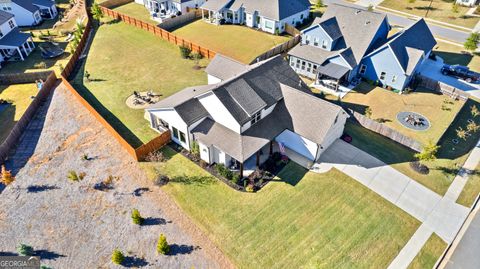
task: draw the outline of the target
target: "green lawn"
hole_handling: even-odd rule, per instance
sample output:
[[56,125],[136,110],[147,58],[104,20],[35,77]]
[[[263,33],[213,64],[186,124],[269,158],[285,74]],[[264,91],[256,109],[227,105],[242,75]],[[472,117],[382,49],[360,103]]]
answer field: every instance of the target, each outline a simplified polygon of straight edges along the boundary
[[[452,139],[457,138],[456,131],[459,127],[466,128],[467,120],[471,118],[470,107],[475,104],[480,108],[480,104],[473,100],[469,99],[438,143],[441,147],[437,154],[437,160],[425,163],[430,169],[430,173],[426,175],[419,174],[410,168],[409,162],[414,161],[414,154],[415,152],[383,136],[368,130],[356,124],[351,123],[347,123],[345,131],[353,137],[352,144],[390,165],[399,171],[441,195],[444,195],[458,171],[465,161],[469,153],[473,148],[480,137],[480,132],[475,133],[466,140],[459,139],[459,144],[453,144]],[[476,117],[475,122],[480,125],[480,118]]]
[[[167,97],[180,90],[189,86],[207,84],[207,76],[203,70],[194,70],[195,63],[191,60],[181,59],[178,47],[177,47],[147,32],[128,25],[122,22],[110,24],[102,24],[96,34],[86,62],[73,80],[73,85],[132,146],[137,147],[158,135],[157,133],[150,129],[148,122],[144,118],[144,109],[129,109],[124,102],[135,90],[140,92],[150,90]],[[86,69],[91,76],[92,82],[84,82],[83,76]],[[202,60],[201,65],[206,66],[208,60]]]
[[479,164],[473,174],[469,176],[467,183],[464,188],[461,194],[457,200],[457,203],[461,204],[467,207],[471,207],[473,203],[477,197],[480,193],[480,166]]
[[124,14],[130,16],[148,23],[151,23],[156,25],[159,23],[152,19],[149,12],[145,6],[138,4],[134,2],[132,2],[130,3],[113,8],[113,10]]
[[448,245],[440,237],[433,233],[432,236],[428,240],[421,250],[414,259],[408,268],[411,269],[420,269],[433,268],[433,267],[444,251]]
[[0,100],[6,100],[12,104],[6,105],[0,105],[0,144],[7,138],[10,132],[16,123],[22,116],[32,101],[32,96],[37,96],[38,90],[35,84],[16,84],[14,85],[0,85]]
[[[455,101],[448,97],[428,90],[420,90],[401,95],[387,90],[380,87],[375,87],[366,83],[362,83],[346,95],[342,100],[342,104],[360,113],[365,114],[366,108],[370,108],[371,112],[371,118],[375,120],[382,120],[384,124],[394,129],[403,134],[416,140],[425,145],[431,142],[436,143],[453,120],[463,105],[463,101]],[[397,114],[405,111],[418,113],[426,117],[430,123],[430,128],[424,131],[416,131],[402,125],[397,119]]]
[[194,22],[173,31],[173,33],[199,45],[247,64],[254,60],[257,56],[280,44],[289,40],[290,36],[277,36],[252,29],[248,27],[237,25],[214,25],[200,20]]
[[[413,2],[405,0],[385,0],[379,5],[381,6],[418,16],[425,17],[428,9],[427,18],[469,28],[473,28],[479,20],[479,18],[465,15],[469,8],[462,6],[458,6],[458,12],[456,13],[452,10],[452,5],[455,0],[418,0]],[[429,7],[430,3],[432,3],[430,9]]]
[[179,154],[166,147],[163,152],[172,157],[165,163],[141,163],[149,177],[154,177],[158,170],[172,178],[171,182],[162,189],[173,196],[176,201],[239,268],[386,268],[406,243],[418,227],[419,222],[360,184],[337,170],[333,170],[325,174],[316,174],[308,172],[297,164],[291,163],[279,174],[278,182],[271,182],[258,193],[241,193],[231,189]]

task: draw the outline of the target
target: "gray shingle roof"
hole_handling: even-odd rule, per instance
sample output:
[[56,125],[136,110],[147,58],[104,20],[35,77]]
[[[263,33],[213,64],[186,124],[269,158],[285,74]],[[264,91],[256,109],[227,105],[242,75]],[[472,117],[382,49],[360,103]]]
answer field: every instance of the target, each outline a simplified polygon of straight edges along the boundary
[[335,17],[332,17],[319,23],[319,25],[327,34],[332,40],[336,40],[342,36],[342,34],[338,25],[338,23]]
[[329,51],[316,47],[308,45],[305,45],[300,43],[293,48],[288,52],[288,54],[296,57],[299,58],[310,61],[315,63],[322,64],[328,59],[336,55],[338,55],[338,51]]
[[190,125],[205,117],[209,116],[208,112],[200,102],[195,98],[193,98],[175,107],[175,109],[184,122],[188,125]]
[[12,0],[12,2],[13,2],[25,9],[33,13],[39,10],[39,8],[33,4],[32,0]]
[[249,116],[255,115],[254,114],[267,106],[265,102],[255,91],[244,79],[238,79],[229,85],[225,87],[226,91],[242,108]]
[[25,43],[31,35],[29,34],[20,32],[18,28],[14,28],[6,35],[0,39],[0,46],[18,47]]
[[391,38],[387,44],[392,50],[406,74],[410,75],[413,71],[415,67],[420,60],[422,55],[429,53],[437,43],[424,19],[421,19],[408,28]]
[[216,55],[209,64],[205,70],[207,74],[214,76],[222,80],[226,80],[235,76],[247,70],[248,66],[241,63],[237,61],[227,57],[220,54],[216,54]]
[[210,10],[218,11],[225,7],[235,11],[243,7],[247,13],[253,13],[256,11],[262,16],[279,21],[289,17],[300,12],[310,9],[310,4],[309,0],[222,0],[210,0],[203,4],[202,8]]
[[14,15],[10,13],[6,12],[2,10],[0,10],[0,25],[3,24],[9,20],[13,17],[14,17]]
[[282,84],[281,88],[283,99],[278,102],[271,114],[264,118],[241,134],[235,132],[219,124],[208,118],[203,121],[196,127],[192,131],[196,139],[207,145],[213,145],[239,161],[243,162],[285,130],[290,130],[318,144],[322,144],[329,130],[340,113],[345,113],[340,107],[311,95]]

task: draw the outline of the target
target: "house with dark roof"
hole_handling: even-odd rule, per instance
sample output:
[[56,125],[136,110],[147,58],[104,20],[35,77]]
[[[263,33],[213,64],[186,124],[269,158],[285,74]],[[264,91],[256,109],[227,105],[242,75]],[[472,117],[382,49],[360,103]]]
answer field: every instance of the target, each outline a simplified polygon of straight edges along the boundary
[[0,3],[0,9],[6,12],[13,14],[15,17],[16,23],[20,26],[34,26],[40,24],[43,20],[41,15],[40,8],[33,4],[32,0],[2,0]]
[[30,34],[20,32],[16,23],[14,15],[10,13],[0,10],[0,62],[15,60],[25,60],[28,55],[32,52],[35,47],[34,43]]
[[301,24],[308,18],[311,4],[309,0],[220,0],[209,0],[200,7],[202,10],[202,18],[207,21],[216,24],[230,23],[235,24],[243,24],[249,27],[256,28],[269,33],[284,33],[286,24],[295,25]]
[[386,40],[390,27],[386,14],[378,13],[339,4],[331,4],[321,18],[317,18],[309,28],[305,29],[301,32],[302,39],[301,43],[296,46],[288,53],[291,67],[299,74],[310,78],[316,80],[319,85],[337,90],[341,85],[348,87],[353,79],[358,75],[358,66],[364,56],[375,49],[378,45]]
[[434,47],[437,43],[426,23],[422,18],[411,26],[399,32],[391,37],[382,45],[364,57],[361,62],[360,67],[359,74],[363,77],[372,81],[378,81],[382,86],[387,87],[401,91],[408,86],[410,82],[419,68],[430,55]]
[[[151,128],[160,132],[170,130],[173,141],[189,151],[194,140],[199,146],[201,159],[210,164],[215,163],[224,164],[233,170],[237,170],[243,175],[254,170],[276,151],[281,151],[287,156],[304,164],[315,162],[332,143],[342,135],[348,115],[341,107],[313,96],[309,89],[283,58],[277,57],[245,67],[243,71],[215,84],[187,88],[147,108],[145,116],[150,122]],[[223,68],[228,69],[230,61]]]

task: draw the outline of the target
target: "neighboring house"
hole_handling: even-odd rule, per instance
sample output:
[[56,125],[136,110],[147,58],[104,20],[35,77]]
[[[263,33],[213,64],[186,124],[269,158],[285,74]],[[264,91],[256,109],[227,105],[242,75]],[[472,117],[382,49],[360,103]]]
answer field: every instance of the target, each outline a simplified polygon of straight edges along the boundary
[[24,60],[32,52],[35,47],[31,36],[32,35],[20,32],[15,21],[14,15],[0,10],[0,63],[9,60]]
[[430,55],[434,47],[437,43],[429,29],[425,21],[421,19],[408,28],[394,35],[384,44],[368,55],[362,60],[359,74],[363,77],[370,80],[379,82],[385,87],[389,87],[400,91],[407,87],[418,69]]
[[303,23],[309,16],[310,8],[310,4],[309,0],[221,0],[210,0],[200,7],[202,10],[202,17],[215,24],[227,23],[238,24],[244,24],[249,27],[257,28],[270,33],[284,33],[286,24],[297,25]]
[[[281,57],[277,57],[246,67],[244,71],[217,84],[187,88],[146,109],[146,117],[150,122],[152,128],[161,132],[167,129],[171,131],[173,141],[189,151],[193,141],[198,142],[201,159],[210,164],[215,163],[224,164],[232,170],[238,170],[242,176],[252,171],[266,160],[270,154],[282,148],[284,153],[291,158],[313,163],[337,139],[342,135],[345,123],[348,116],[342,108],[312,95],[309,89]],[[221,60],[224,69],[229,69],[230,65],[237,66],[236,62],[228,62],[228,57]],[[209,67],[210,70],[219,70],[220,67]]]
[[12,14],[15,16],[15,20],[18,26],[34,26],[40,24],[42,21],[42,19],[39,7],[33,4],[32,0],[0,0],[0,9],[7,12]]
[[317,83],[329,88],[336,89],[341,85],[348,86],[357,75],[358,71],[358,65],[366,54],[374,50],[378,45],[386,40],[390,27],[386,15],[352,7],[336,4],[331,4],[327,9],[323,16],[315,20],[311,26],[301,32],[302,39],[301,43],[296,46],[288,53],[291,67],[299,74],[317,80]]
[[39,8],[41,16],[46,19],[52,19],[56,17],[58,13],[54,0],[31,0],[33,4]]
[[135,0],[136,3],[144,5],[154,17],[159,17],[171,15],[179,15],[187,12],[187,8],[197,8],[204,4],[205,0]]
[[227,57],[223,55],[217,53],[205,70],[208,75],[208,84],[216,84],[236,76],[246,71],[249,66],[241,63],[233,59]]
[[470,6],[470,7],[474,6],[478,4],[479,0],[456,0],[456,3],[464,6]]

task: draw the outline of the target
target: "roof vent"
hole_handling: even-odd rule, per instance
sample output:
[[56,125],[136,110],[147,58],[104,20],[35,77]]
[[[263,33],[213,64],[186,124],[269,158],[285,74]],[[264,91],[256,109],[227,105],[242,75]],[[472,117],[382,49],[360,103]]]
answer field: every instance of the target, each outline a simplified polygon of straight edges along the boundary
[[355,14],[359,14],[361,11],[362,10],[357,10],[356,9]]
[[365,25],[367,25],[371,23],[371,22],[367,20],[365,23]]

